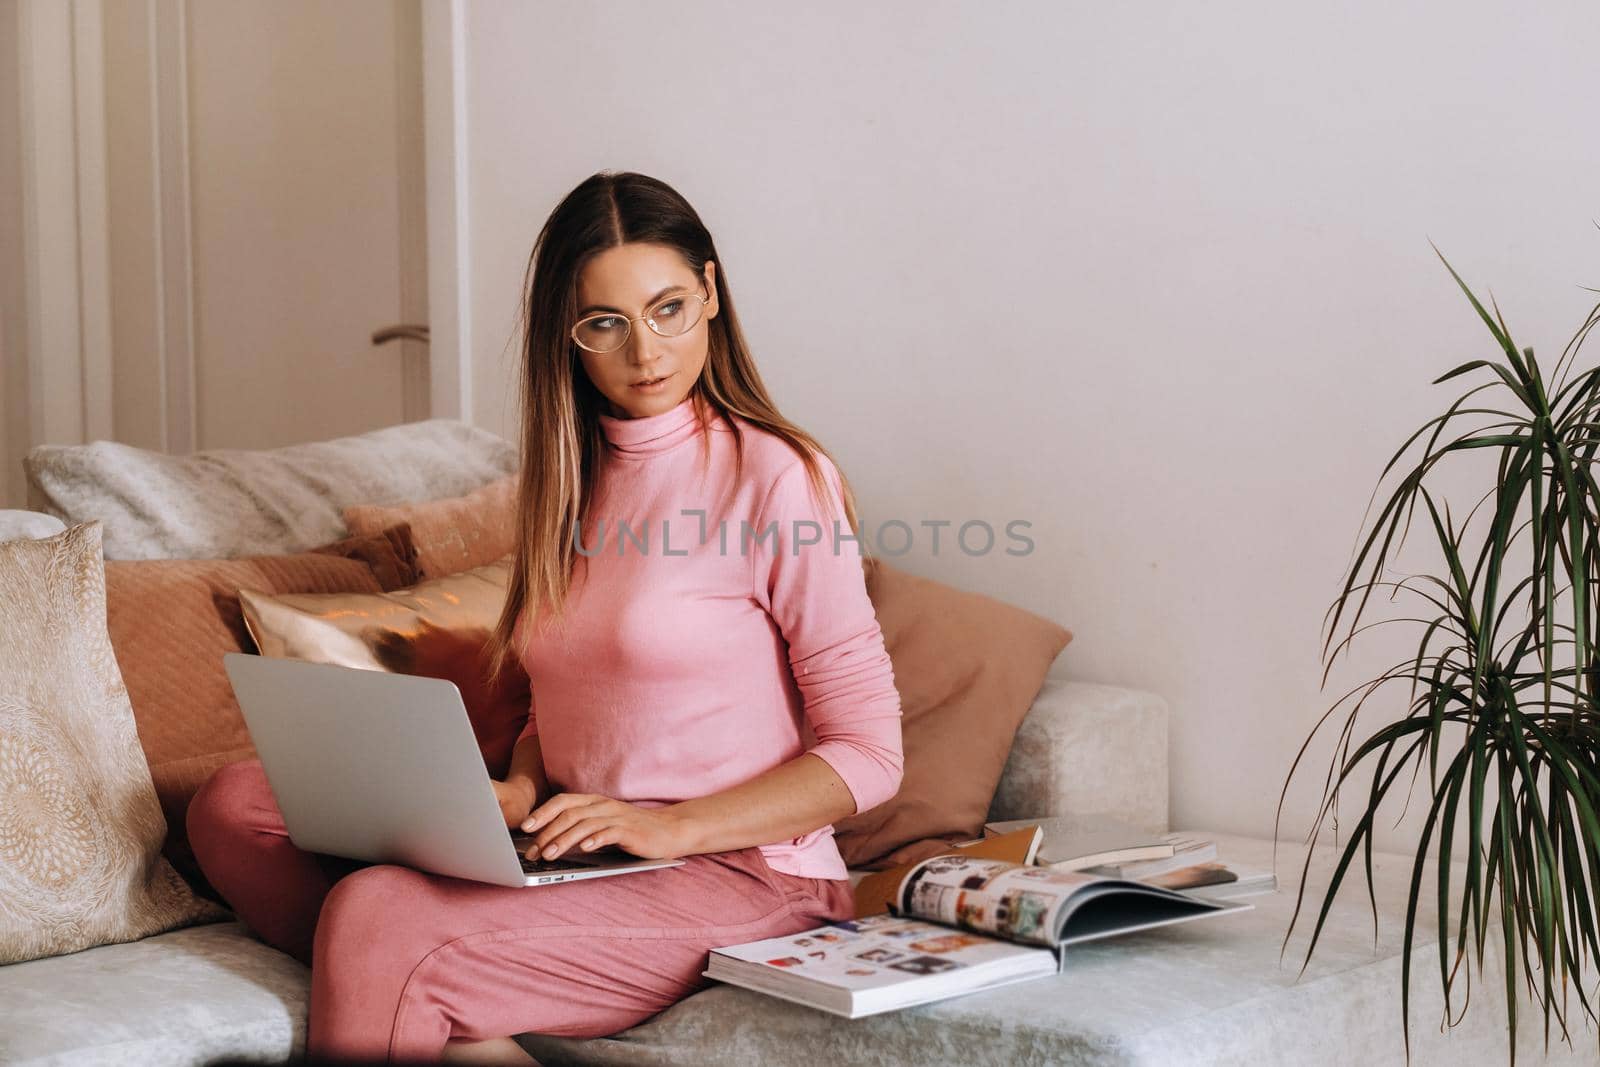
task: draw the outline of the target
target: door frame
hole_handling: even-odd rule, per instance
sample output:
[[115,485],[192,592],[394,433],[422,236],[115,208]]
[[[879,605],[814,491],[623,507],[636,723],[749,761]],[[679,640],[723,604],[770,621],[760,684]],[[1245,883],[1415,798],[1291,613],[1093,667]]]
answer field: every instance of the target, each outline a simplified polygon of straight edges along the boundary
[[[11,381],[27,382],[25,425],[11,439],[31,445],[79,443],[112,437],[112,308],[110,286],[103,25],[105,0],[17,0],[22,194],[25,346],[12,356]],[[469,193],[465,0],[402,0],[420,5],[427,264],[430,335],[426,395],[407,406],[430,416],[472,421]],[[152,145],[159,193],[153,205],[159,237],[157,318],[162,328],[162,423],[166,451],[180,453],[196,448],[193,282],[191,256],[186,35],[188,0],[144,0],[151,41]]]
[[428,295],[430,330],[429,389],[431,416],[453,418],[473,424],[471,305],[471,275],[468,149],[466,0],[417,0],[421,5],[427,230]]
[[23,301],[22,352],[9,354],[7,381],[24,383],[23,426],[11,438],[29,446],[46,441],[78,441],[111,434],[109,239],[106,198],[102,10],[99,2],[19,0],[16,8]]

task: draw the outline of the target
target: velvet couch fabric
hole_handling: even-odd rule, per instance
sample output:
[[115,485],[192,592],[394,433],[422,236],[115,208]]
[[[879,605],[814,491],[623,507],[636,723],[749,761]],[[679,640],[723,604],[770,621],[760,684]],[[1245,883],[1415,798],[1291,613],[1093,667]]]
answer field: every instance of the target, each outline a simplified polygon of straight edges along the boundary
[[283,1063],[304,1044],[310,973],[302,964],[255,939],[240,922],[231,921],[194,927],[72,955],[0,967],[0,1063],[20,1067],[200,1067],[222,1057],[245,1057],[264,1063]]

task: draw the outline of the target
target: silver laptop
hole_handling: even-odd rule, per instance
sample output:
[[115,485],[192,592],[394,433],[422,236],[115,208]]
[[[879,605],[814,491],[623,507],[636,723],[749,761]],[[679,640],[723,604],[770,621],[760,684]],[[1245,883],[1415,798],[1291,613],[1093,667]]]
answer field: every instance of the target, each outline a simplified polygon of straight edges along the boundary
[[293,844],[305,850],[380,863],[399,864],[434,873],[505,886],[534,886],[683,865],[682,859],[639,859],[615,847],[538,861],[523,858],[534,838],[507,829],[457,686],[445,680],[227,652],[224,664]]

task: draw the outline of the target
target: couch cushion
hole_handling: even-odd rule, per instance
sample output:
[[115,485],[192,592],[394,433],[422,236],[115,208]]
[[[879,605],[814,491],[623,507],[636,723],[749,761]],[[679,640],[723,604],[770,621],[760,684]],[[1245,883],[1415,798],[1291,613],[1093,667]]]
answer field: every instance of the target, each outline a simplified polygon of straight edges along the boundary
[[1123,821],[1151,833],[1165,833],[1169,825],[1169,705],[1161,695],[1145,690],[1066,679],[1059,671],[1051,671],[1015,737],[988,818],[1001,821],[1044,816],[1067,816],[1090,821],[1098,817]]
[[309,991],[309,972],[301,963],[252,937],[238,921],[180,930],[134,942],[0,968],[0,1004],[4,1005],[4,1024],[0,1026],[0,1062],[17,1067],[103,1067],[159,1064],[165,1067],[199,1067],[223,1056],[281,1063],[303,1048]]
[[221,558],[294,552],[346,536],[341,510],[356,503],[390,504],[462,495],[510,472],[516,465],[516,448],[495,434],[452,420],[436,419],[386,428],[359,435],[268,450],[216,450],[175,457],[105,440],[77,446],[37,446],[25,458],[30,506],[72,522],[103,520],[106,559]]
[[105,579],[98,523],[78,525],[51,538],[0,543],[0,601],[6,616],[0,631],[0,963],[29,960],[132,939],[220,917],[217,907],[197,897],[159,853],[167,830],[138,741],[132,709],[107,635]]

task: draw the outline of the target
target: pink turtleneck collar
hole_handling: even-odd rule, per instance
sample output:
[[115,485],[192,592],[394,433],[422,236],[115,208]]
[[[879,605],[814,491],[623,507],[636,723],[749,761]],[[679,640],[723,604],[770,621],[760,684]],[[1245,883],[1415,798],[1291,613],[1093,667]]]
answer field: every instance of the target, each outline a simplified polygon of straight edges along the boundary
[[667,451],[697,436],[702,429],[695,415],[693,393],[674,407],[658,414],[636,418],[620,418],[601,413],[598,418],[604,437],[617,455],[623,458],[641,459]]

